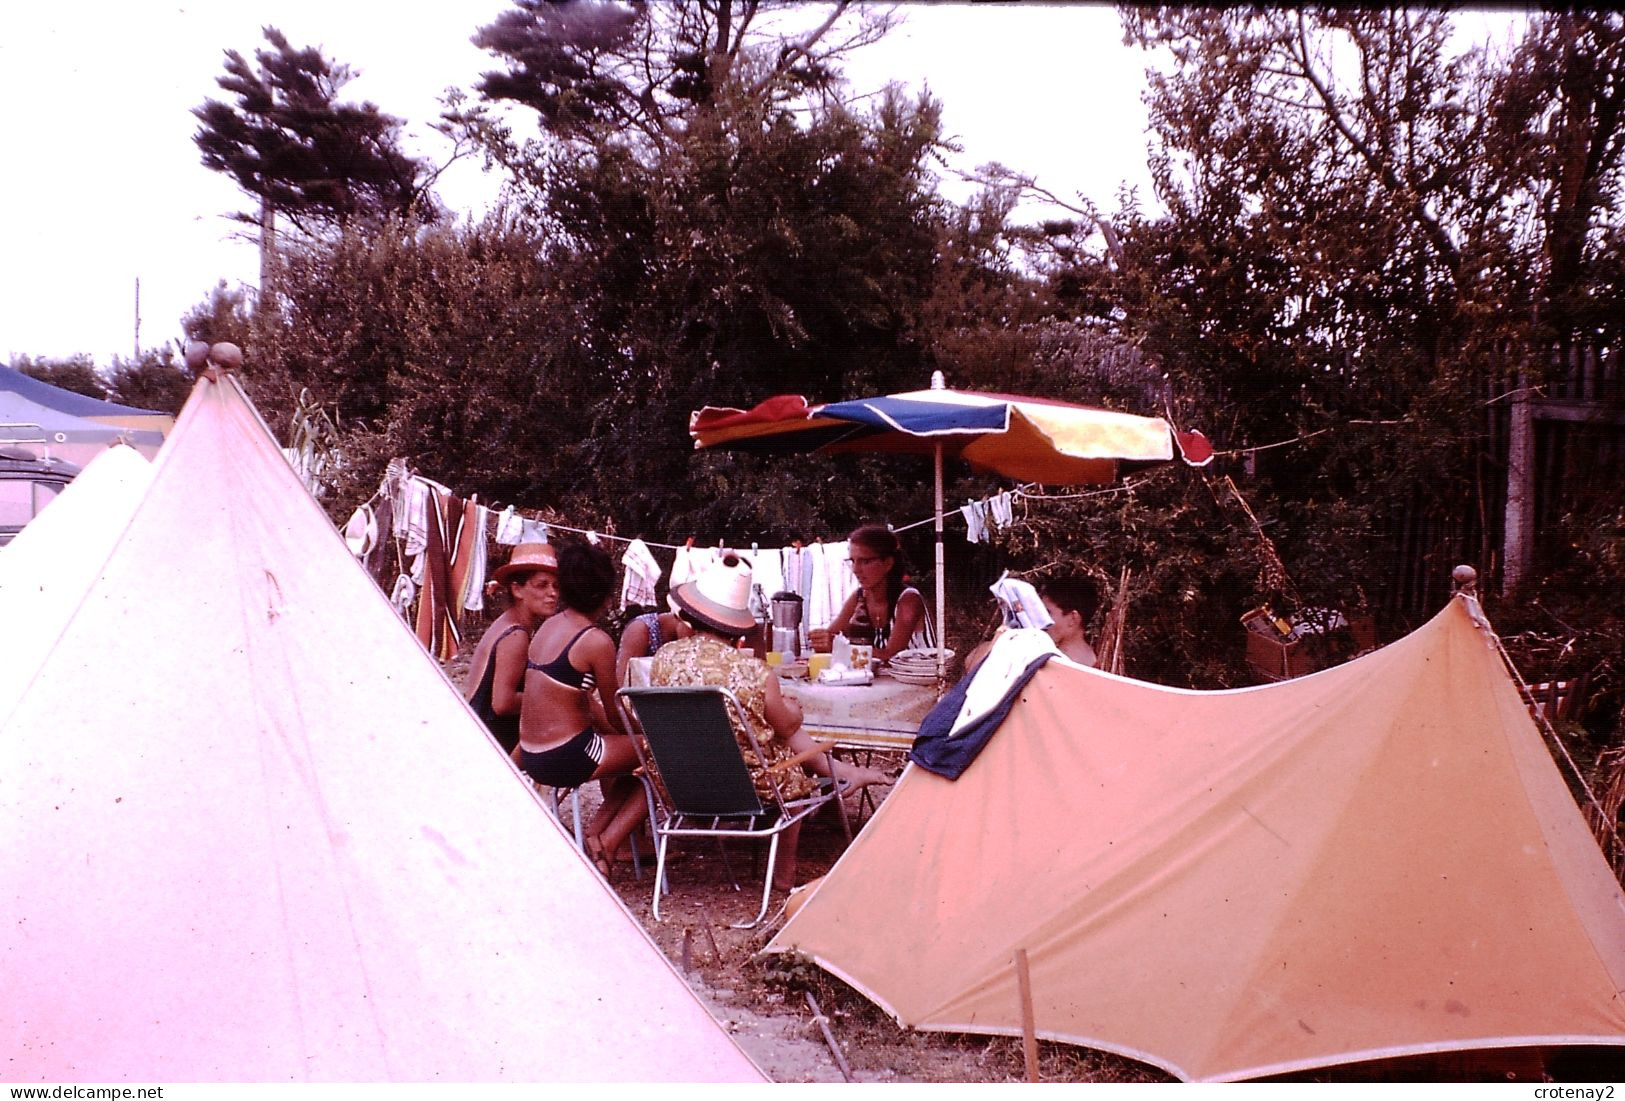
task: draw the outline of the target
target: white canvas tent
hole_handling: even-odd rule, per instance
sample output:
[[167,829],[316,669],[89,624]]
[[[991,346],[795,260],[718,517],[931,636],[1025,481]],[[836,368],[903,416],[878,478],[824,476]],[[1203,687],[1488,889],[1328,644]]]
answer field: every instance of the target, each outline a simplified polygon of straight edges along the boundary
[[0,1041],[5,1079],[28,1081],[761,1081],[761,1077],[560,830],[342,544],[234,382],[200,381],[154,469],[151,485],[25,686],[0,704]]
[[118,445],[104,448],[62,492],[11,541],[0,549],[0,623],[8,626],[0,632],[0,715],[7,709],[55,640],[144,495],[151,478],[152,465],[134,448]]
[[1026,950],[1037,1035],[1126,1054],[1192,1080],[1245,1079],[1384,1057],[1526,1046],[1625,1045],[1625,897],[1593,840],[1493,644],[1460,596],[1418,632],[1352,663],[1283,684],[1210,694],[1157,687],[1051,659],[1033,678],[981,755],[954,783],[914,767],[768,950],[801,952],[875,999],[902,1024],[923,1029],[1020,1035],[1022,1022],[1014,953]]

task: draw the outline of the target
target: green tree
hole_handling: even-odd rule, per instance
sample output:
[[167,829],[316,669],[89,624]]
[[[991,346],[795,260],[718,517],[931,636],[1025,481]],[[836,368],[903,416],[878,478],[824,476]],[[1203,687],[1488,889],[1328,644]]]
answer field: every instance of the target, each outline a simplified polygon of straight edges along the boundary
[[229,287],[225,280],[220,280],[205,299],[188,310],[181,319],[181,328],[185,340],[209,343],[231,342],[248,352],[252,353],[254,312],[249,291],[242,287]]
[[116,356],[108,373],[108,399],[127,406],[177,415],[190,395],[195,380],[185,368],[176,362],[174,350],[167,343],[159,349],[143,349],[139,357],[131,361]]
[[[1238,446],[1312,435],[1300,448],[1256,457],[1263,511],[1332,496],[1359,504],[1368,531],[1390,533],[1385,543],[1348,546],[1340,574],[1379,583],[1420,516],[1446,514],[1474,518],[1435,535],[1438,553],[1491,561],[1498,518],[1480,506],[1499,497],[1502,480],[1491,450],[1509,356],[1536,378],[1556,286],[1545,255],[1563,240],[1590,240],[1594,251],[1606,248],[1618,175],[1617,142],[1601,138],[1618,85],[1616,17],[1538,16],[1512,62],[1482,50],[1454,50],[1448,16],[1433,10],[1339,8],[1287,10],[1124,9],[1131,40],[1170,51],[1172,69],[1152,80],[1151,119],[1159,143],[1152,170],[1168,218],[1121,224],[1125,261],[1081,264],[1078,286],[1112,287],[1144,346],[1166,362],[1184,392],[1224,415],[1214,434]],[[1335,533],[1311,532],[1305,542],[1325,546]],[[1586,228],[1562,229],[1567,208]]]
[[97,399],[106,399],[106,384],[89,354],[78,354],[64,358],[32,358],[25,355],[12,357],[10,366],[24,374],[57,387]]
[[[1037,510],[1008,553],[1033,566],[1081,553],[1105,582],[1119,564],[1133,569],[1130,664],[1142,676],[1148,653],[1167,666],[1157,677],[1232,684],[1239,676],[1239,646],[1214,648],[1213,639],[1236,638],[1235,616],[1261,599],[1384,610],[1388,638],[1439,606],[1456,561],[1498,562],[1510,405],[1548,378],[1544,349],[1555,340],[1617,340],[1620,296],[1619,17],[1594,13],[1544,12],[1510,53],[1459,48],[1448,15],[1432,10],[1123,8],[1127,36],[1170,61],[1152,78],[1153,178],[1167,216],[1149,216],[1130,201],[1108,219],[1077,202],[1078,219],[1033,227],[1022,243],[1061,313],[1035,330],[1105,394],[1112,363],[1145,366],[1143,399],[1164,372],[1176,420],[1203,428],[1234,454],[1207,475]],[[1588,647],[1592,671],[1620,664],[1618,623],[1585,610],[1595,589],[1575,588],[1576,567],[1554,558],[1523,596],[1496,609],[1514,631],[1558,615]],[[1591,485],[1545,533],[1547,546],[1604,571],[1618,558],[1588,532],[1615,530],[1620,491],[1613,482]],[[1290,566],[1290,592],[1271,573],[1271,547]],[[1251,513],[1229,494],[1225,473],[1242,485]]]
[[[473,42],[505,62],[507,68],[486,73],[476,89],[486,101],[518,103],[535,111],[542,125],[556,138],[636,150],[649,164],[672,150],[697,123],[730,101],[786,106],[836,90],[842,58],[883,36],[893,25],[892,13],[843,0],[812,10],[791,0],[679,0],[675,3],[614,5],[582,0],[515,0],[515,5],[477,33]],[[522,171],[534,160],[528,154],[513,164]]]
[[222,90],[236,97],[234,104],[210,99],[193,111],[200,124],[194,137],[205,167],[230,175],[244,192],[262,201],[261,211],[236,215],[242,221],[260,225],[268,212],[279,215],[305,233],[356,223],[432,217],[434,210],[427,188],[432,174],[425,162],[407,155],[400,147],[401,122],[370,103],[340,103],[340,93],[356,74],[348,66],[331,61],[314,48],[294,48],[277,27],[262,29],[270,48],[256,51],[252,65],[238,50],[225,51],[225,74],[216,80]]
[[478,492],[485,500],[536,502],[551,500],[561,458],[558,444],[579,432],[568,395],[583,370],[580,325],[552,270],[538,259],[539,244],[522,225],[500,210],[474,226],[378,229],[290,246],[285,259],[282,309],[256,319],[255,352],[244,371],[251,395],[277,428],[284,429],[303,393],[329,413],[342,432],[347,474],[356,484],[339,488],[338,500],[371,494],[387,460],[398,455],[464,493]]
[[927,166],[940,141],[935,104],[889,95],[862,112],[840,103],[834,66],[845,51],[881,32],[886,21],[870,18],[844,30],[850,4],[834,5],[806,30],[791,32],[767,17],[797,13],[791,6],[704,2],[610,10],[603,5],[526,3],[483,30],[477,40],[508,63],[507,72],[486,75],[485,96],[533,108],[549,136],[546,143],[516,144],[471,113],[466,123],[513,173],[518,198],[532,215],[582,323],[580,352],[586,363],[567,395],[578,431],[557,444],[570,458],[560,492],[607,509],[627,529],[687,523],[698,536],[797,533],[821,510],[825,521],[922,497],[913,486],[864,502],[848,482],[790,464],[729,456],[690,457],[686,415],[703,404],[745,405],[789,389],[823,400],[926,383],[929,373],[919,308],[931,291],[939,215]]

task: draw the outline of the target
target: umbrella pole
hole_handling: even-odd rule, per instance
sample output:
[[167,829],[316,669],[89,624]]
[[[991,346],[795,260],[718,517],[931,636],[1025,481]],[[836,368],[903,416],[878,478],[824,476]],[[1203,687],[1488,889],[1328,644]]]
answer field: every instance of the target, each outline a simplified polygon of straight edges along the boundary
[[934,478],[935,508],[934,523],[935,539],[936,609],[935,632],[937,636],[937,654],[936,671],[939,682],[945,678],[946,657],[945,652],[945,589],[943,519],[944,506],[943,493],[943,457],[942,446],[939,442],[934,448]]

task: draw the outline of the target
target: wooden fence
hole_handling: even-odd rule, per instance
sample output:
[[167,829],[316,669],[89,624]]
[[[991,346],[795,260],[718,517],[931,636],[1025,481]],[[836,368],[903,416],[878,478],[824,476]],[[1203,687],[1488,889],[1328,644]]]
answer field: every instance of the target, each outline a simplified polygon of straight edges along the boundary
[[[1613,493],[1625,471],[1625,373],[1621,372],[1622,349],[1571,342],[1552,348],[1546,374],[1531,380],[1535,390],[1531,403],[1535,434],[1535,561],[1548,566],[1565,551],[1554,536],[1558,522],[1566,511],[1584,504],[1594,493]],[[1475,564],[1490,585],[1499,582],[1504,531],[1510,400],[1517,376],[1509,356],[1508,366],[1487,381],[1483,399],[1488,415],[1486,445],[1476,460],[1471,492],[1444,509],[1434,501],[1412,500],[1405,505],[1393,534],[1391,584],[1384,609],[1402,619],[1417,619],[1438,608],[1448,594],[1451,567],[1460,562]]]

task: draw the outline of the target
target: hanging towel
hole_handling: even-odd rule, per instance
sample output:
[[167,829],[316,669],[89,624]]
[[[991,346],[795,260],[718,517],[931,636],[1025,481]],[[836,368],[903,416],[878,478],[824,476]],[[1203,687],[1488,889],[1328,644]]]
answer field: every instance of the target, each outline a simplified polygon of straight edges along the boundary
[[1053,622],[1034,586],[1027,581],[1005,576],[990,587],[1003,613],[1005,627],[1047,629]]
[[425,481],[416,477],[409,477],[398,483],[400,491],[395,502],[397,523],[404,533],[406,555],[421,555],[427,546],[428,509],[433,492]]
[[495,539],[497,543],[507,546],[516,545],[523,541],[522,536],[523,519],[516,513],[514,507],[510,505],[497,518]]
[[453,559],[461,545],[465,502],[451,494],[445,487],[438,487],[438,501],[441,524],[442,572],[437,580],[441,588],[437,600],[439,617],[436,627],[438,639],[437,655],[442,661],[449,660],[456,655],[461,643],[461,635],[457,619],[458,609],[458,588],[453,575]]
[[816,542],[806,549],[806,565],[804,571],[806,586],[804,598],[804,620],[810,628],[823,629],[828,627],[839,609],[838,605],[832,608],[830,601],[830,585],[827,577],[828,567],[823,543]]
[[838,613],[851,594],[857,591],[860,587],[849,562],[850,548],[848,541],[842,540],[836,543],[825,543],[825,554],[830,557],[830,568],[829,572],[831,587],[830,599],[834,611]]
[[482,610],[484,601],[483,588],[485,578],[487,541],[484,519],[489,511],[471,498],[464,502],[456,552],[452,560],[452,586],[451,613],[461,626],[465,618],[464,613]]
[[967,541],[971,543],[979,543],[984,541],[985,535],[984,502],[969,502],[959,510],[964,518],[967,526]]
[[994,527],[1000,530],[1010,527],[1013,522],[1013,495],[1008,490],[990,499],[987,503],[988,511],[991,522]]
[[641,538],[633,538],[622,557],[625,572],[621,597],[621,606],[623,610],[630,605],[655,606],[657,587],[660,576],[660,565],[647,545]]
[[522,519],[519,543],[549,543],[549,526],[544,522],[536,520]]
[[431,489],[426,514],[426,547],[421,559],[424,575],[415,630],[421,643],[430,654],[447,661],[454,656],[460,643],[460,636],[451,617],[450,556],[448,552],[448,518],[454,501],[460,527],[462,501]]
[[805,587],[802,576],[803,549],[798,546],[788,546],[780,549],[780,560],[783,583],[783,591],[790,591],[805,597]]
[[700,571],[706,553],[705,549],[698,549],[689,544],[677,547],[675,559],[670,576],[670,585],[674,587],[695,579]]
[[782,553],[778,548],[760,547],[753,552],[752,561],[752,581],[754,586],[758,587],[768,600],[786,588],[782,557]]
[[813,563],[807,596],[806,620],[812,627],[827,627],[839,613],[847,598],[859,586],[847,560],[849,552],[847,540],[836,542],[816,543],[807,550]]

